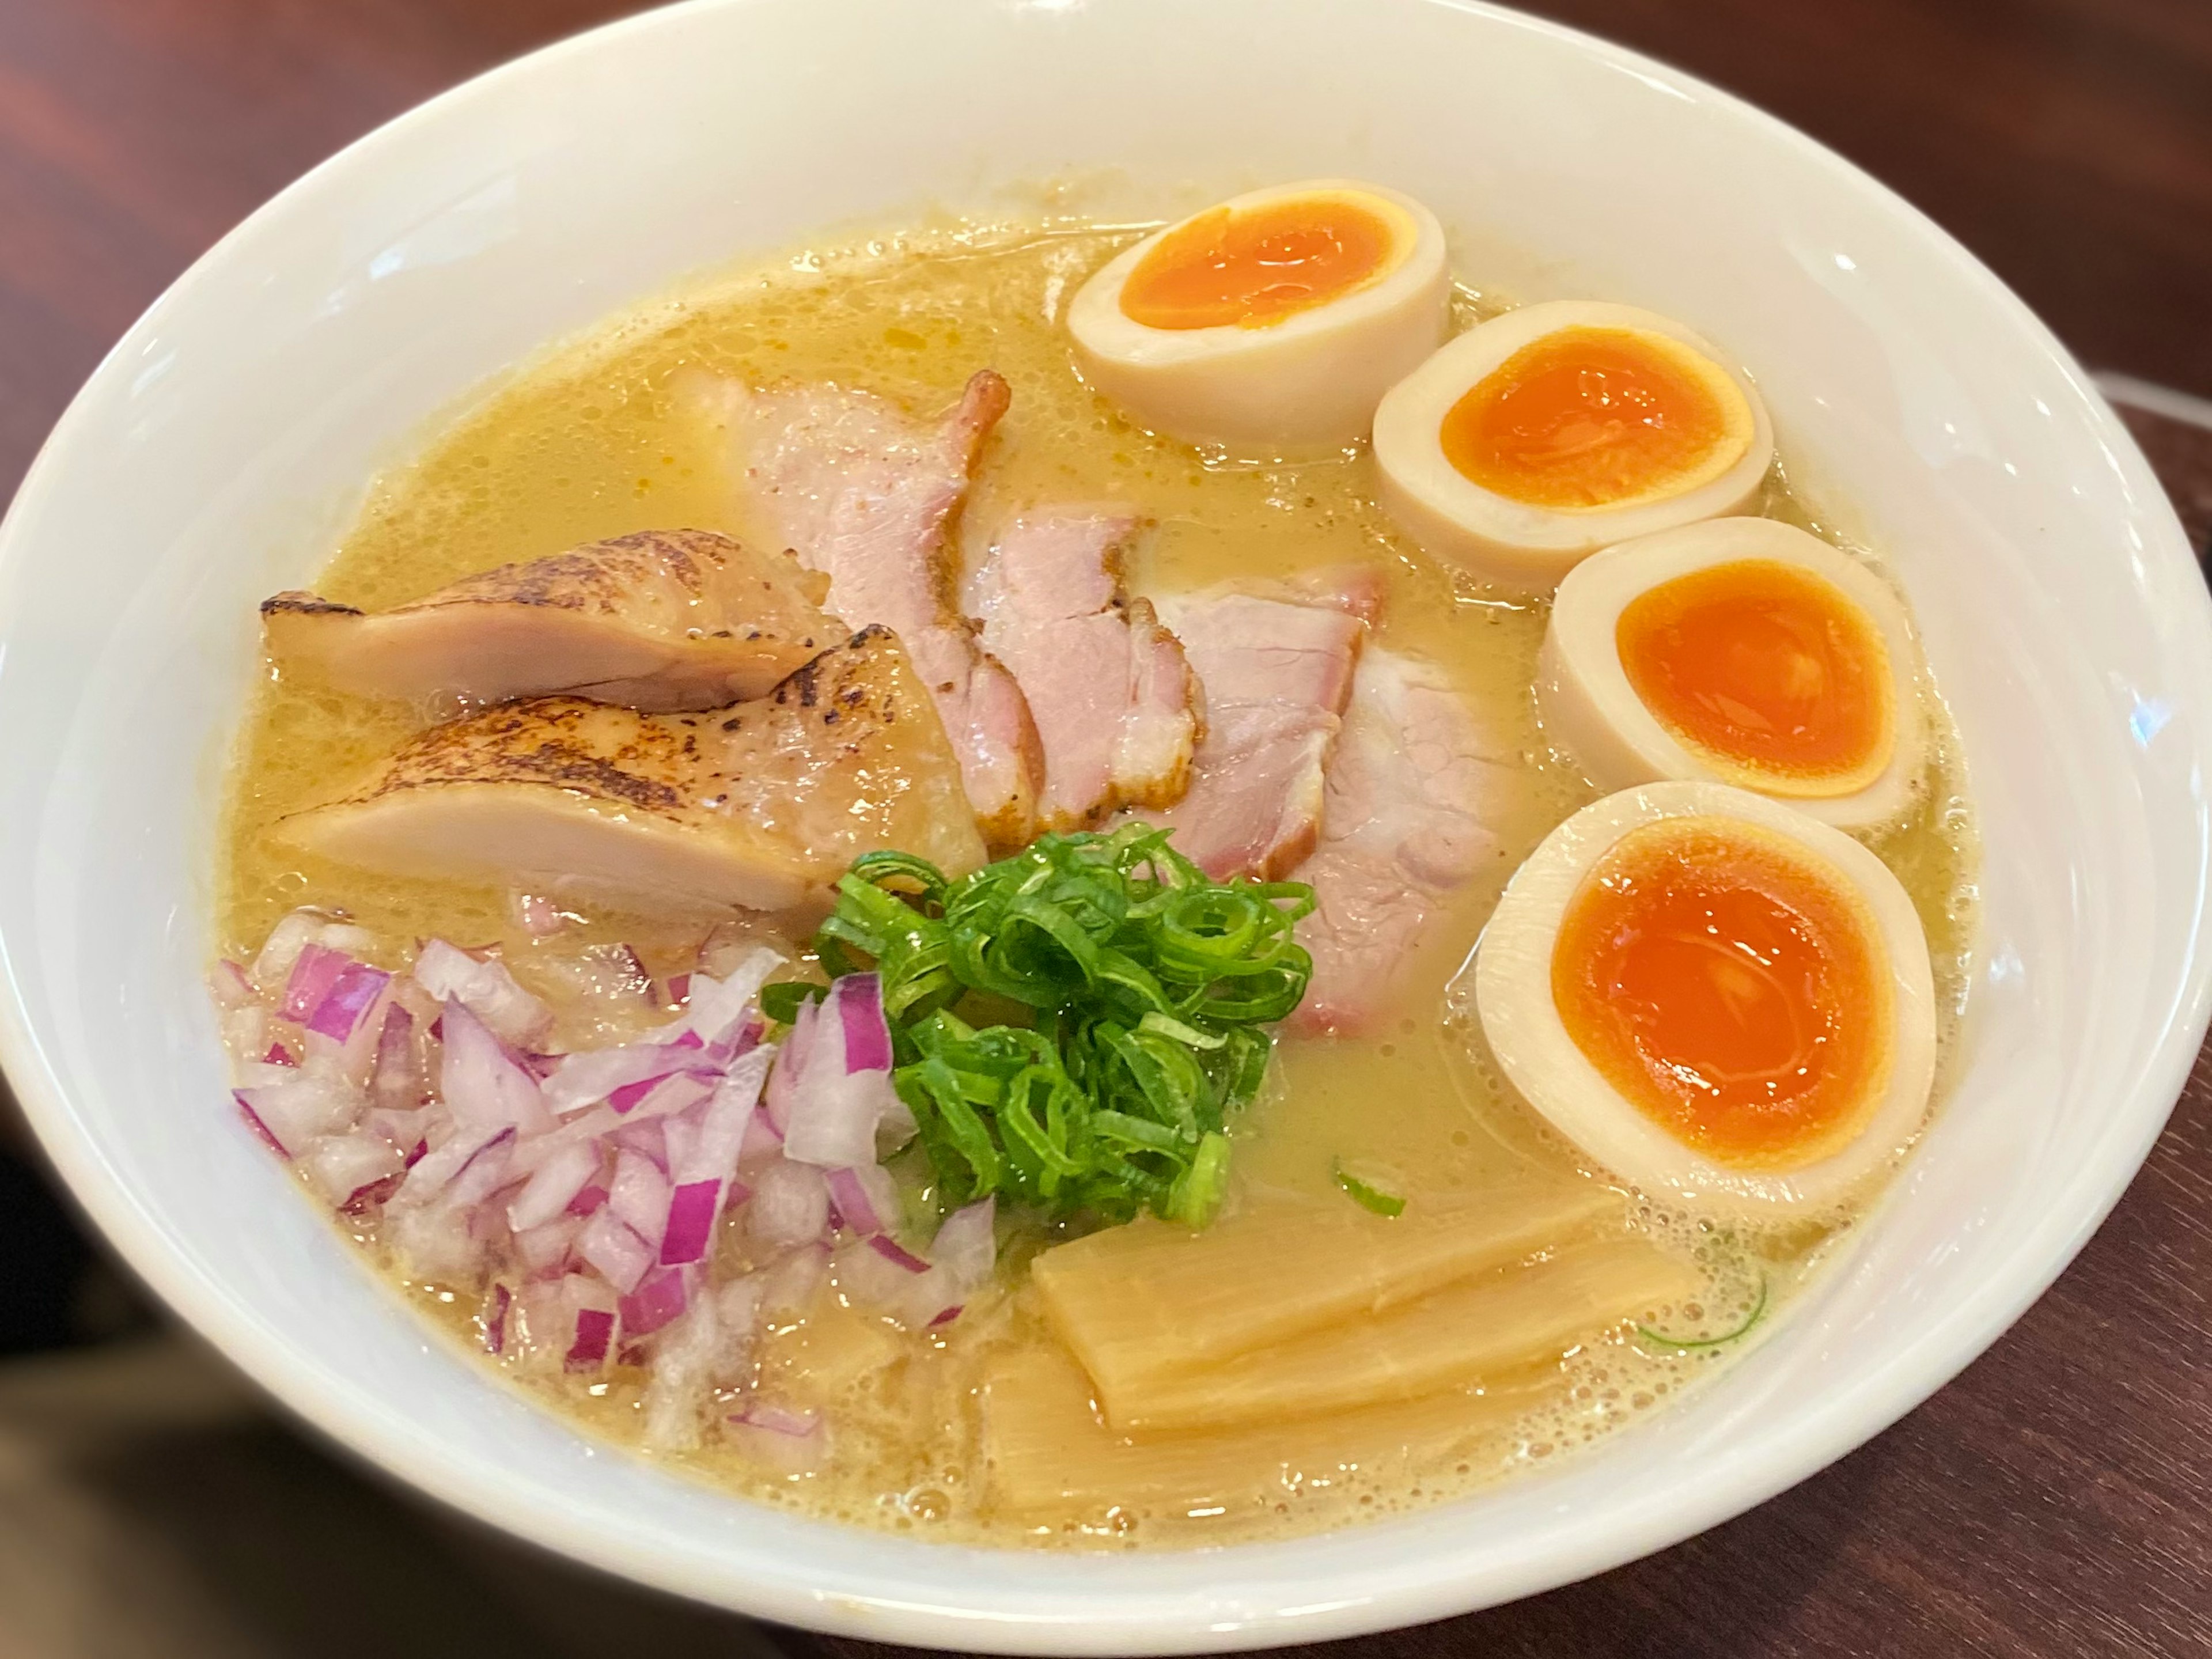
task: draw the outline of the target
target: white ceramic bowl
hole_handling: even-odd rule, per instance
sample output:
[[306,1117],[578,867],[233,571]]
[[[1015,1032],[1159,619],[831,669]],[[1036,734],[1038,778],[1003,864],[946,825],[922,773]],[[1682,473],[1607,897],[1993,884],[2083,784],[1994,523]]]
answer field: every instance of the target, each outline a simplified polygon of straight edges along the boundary
[[[0,1057],[57,1163],[94,1217],[158,1291],[281,1399],[345,1443],[452,1504],[588,1562],[772,1619],[892,1640],[1065,1653],[1196,1650],[1319,1638],[1454,1613],[1607,1568],[1732,1516],[1845,1453],[1955,1374],[2036,1297],[2106,1212],[2158,1133],[2204,1026],[2212,616],[2176,523],[2135,447],[2059,346],[1985,270],[1899,200],[1802,137],[1715,90],[1629,53],[1504,11],[1410,0],[702,0],[561,45],[434,100],[316,170],[207,255],[124,339],[64,416],[0,532]],[[366,1273],[233,1121],[202,982],[217,774],[255,660],[254,601],[313,575],[374,470],[402,457],[428,421],[506,364],[696,268],[1004,183],[1105,168],[1175,204],[1272,179],[1346,173],[1416,193],[1457,233],[1459,269],[1525,298],[1597,295],[1662,310],[1717,340],[1756,371],[1787,454],[1895,556],[1967,744],[1986,848],[1984,953],[1965,1076],[1935,1130],[1847,1258],[1762,1346],[1705,1393],[1535,1478],[1383,1526],[1217,1553],[1106,1558],[965,1552],[790,1520],[579,1439],[429,1338]]]

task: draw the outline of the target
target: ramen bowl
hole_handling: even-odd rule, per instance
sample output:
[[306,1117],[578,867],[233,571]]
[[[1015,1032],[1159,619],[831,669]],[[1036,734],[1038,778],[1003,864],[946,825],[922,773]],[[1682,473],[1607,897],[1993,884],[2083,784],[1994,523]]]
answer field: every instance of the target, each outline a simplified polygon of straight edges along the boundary
[[[119,1251],[173,1307],[289,1407],[363,1457],[459,1509],[591,1565],[750,1614],[880,1639],[1012,1652],[1175,1652],[1310,1641],[1437,1618],[1540,1590],[1661,1547],[1768,1498],[1880,1431],[1980,1353],[2061,1270],[2119,1195],[2160,1130],[2205,1027],[2212,614],[2179,526],[2136,447],[2063,349],[1994,276],[1900,199],[1789,128],[1693,80],[1615,47],[1503,9],[1424,0],[699,0],[562,43],[433,100],[316,169],[207,254],[122,340],[61,420],[0,532],[0,1059],[60,1172]],[[1321,1536],[1189,1553],[986,1552],[808,1522],[705,1487],[585,1438],[433,1338],[236,1126],[206,994],[219,782],[258,659],[255,602],[316,572],[377,471],[403,460],[434,417],[540,347],[695,273],[853,224],[1049,200],[1153,213],[1276,179],[1344,174],[1388,183],[1434,206],[1455,240],[1455,266],[1521,300],[1604,296],[1675,316],[1753,364],[1796,486],[1890,556],[1957,720],[1984,842],[1978,957],[1956,1073],[1934,1127],[1838,1259],[1755,1351],[1663,1413],[1474,1497]]]

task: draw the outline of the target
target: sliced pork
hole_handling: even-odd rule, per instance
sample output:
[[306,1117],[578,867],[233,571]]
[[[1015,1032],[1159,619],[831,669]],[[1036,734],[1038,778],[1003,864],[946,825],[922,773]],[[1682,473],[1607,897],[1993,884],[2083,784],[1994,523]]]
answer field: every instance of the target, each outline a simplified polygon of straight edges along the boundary
[[1370,1028],[1391,1010],[1401,971],[1425,921],[1502,849],[1490,825],[1517,759],[1479,720],[1468,702],[1435,665],[1371,648],[1358,664],[1341,735],[1328,769],[1319,848],[1293,875],[1314,886],[1319,908],[1299,925],[1297,936],[1314,957],[1315,975],[1292,1024],[1310,1031],[1345,1032]]
[[1331,572],[1265,590],[1219,589],[1155,601],[1162,618],[1177,637],[1203,689],[1206,732],[1192,760],[1188,792],[1176,805],[1148,817],[1175,829],[1174,844],[1218,880],[1239,873],[1278,879],[1304,860],[1316,845],[1323,805],[1324,774],[1352,689],[1353,676],[1380,586],[1346,573]]
[[988,369],[973,376],[955,410],[937,422],[918,421],[877,394],[824,383],[760,389],[722,379],[694,386],[700,404],[725,433],[747,514],[759,535],[794,550],[802,562],[830,579],[825,607],[849,628],[880,625],[896,632],[934,698],[962,764],[963,777],[979,824],[994,844],[1012,846],[1030,839],[1042,765],[1036,731],[1014,679],[979,643],[974,627],[956,609],[950,525],[965,499],[981,447],[1010,401],[1005,380]]
[[1018,682],[1039,732],[1045,769],[1036,815],[1039,830],[1088,828],[1119,805],[1167,805],[1182,795],[1203,721],[1200,694],[1179,641],[1159,622],[1150,602],[1126,597],[1121,587],[1123,555],[1141,523],[1134,514],[1115,507],[1047,509],[1019,516],[1006,525],[966,587],[966,609],[981,620],[982,641]]
[[678,530],[641,532],[472,575],[410,604],[372,614],[300,592],[280,593],[261,605],[267,651],[282,669],[359,695],[410,700],[455,696],[480,703],[559,691],[650,710],[713,708],[764,693],[843,634],[818,608],[823,581],[781,550],[763,554],[714,532]]
[[895,637],[873,629],[823,654],[757,700],[703,713],[648,714],[566,696],[508,703],[434,727],[400,747],[343,799],[287,818],[283,831],[300,845],[333,859],[407,876],[496,884],[648,913],[686,915],[826,908],[834,881],[860,853],[890,847],[920,854],[953,875],[978,867],[985,852],[965,805],[958,766],[933,705]]

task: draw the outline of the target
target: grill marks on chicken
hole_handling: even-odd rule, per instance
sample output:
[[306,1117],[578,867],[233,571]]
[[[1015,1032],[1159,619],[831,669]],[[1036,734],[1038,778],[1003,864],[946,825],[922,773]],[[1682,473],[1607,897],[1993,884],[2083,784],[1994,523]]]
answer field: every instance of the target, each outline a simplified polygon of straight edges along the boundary
[[1392,1008],[1399,974],[1428,918],[1502,849],[1491,824],[1517,757],[1484,726],[1443,671],[1432,664],[1370,648],[1358,662],[1342,731],[1327,773],[1319,847],[1295,875],[1314,886],[1318,908],[1298,925],[1297,937],[1313,956],[1315,974],[1293,1023],[1308,1032],[1346,1033],[1365,1029]]
[[818,607],[823,582],[781,550],[764,554],[713,531],[646,531],[469,576],[409,604],[372,614],[297,591],[277,594],[261,605],[265,647],[280,668],[355,694],[417,702],[455,696],[479,704],[559,691],[648,710],[706,708],[763,694],[842,634]]
[[1036,511],[1011,520],[967,586],[967,609],[981,619],[982,642],[1013,674],[1026,698],[1041,740],[1045,771],[1036,813],[1039,830],[1088,828],[1121,805],[1166,805],[1182,795],[1203,724],[1202,696],[1178,640],[1160,623],[1150,602],[1122,593],[1122,557],[1141,522],[1132,512],[1104,507]]
[[975,627],[956,607],[951,526],[966,497],[982,447],[1011,400],[1005,380],[987,369],[971,377],[956,408],[937,422],[918,421],[877,394],[826,383],[755,389],[732,380],[700,379],[690,388],[699,409],[726,435],[732,473],[757,534],[794,550],[803,564],[830,577],[826,608],[850,628],[880,625],[896,631],[938,703],[979,823],[994,845],[1017,846],[1031,838],[1044,759],[1028,704],[1012,676],[979,641]]
[[1175,846],[1218,880],[1242,872],[1273,880],[1288,875],[1316,846],[1322,816],[1325,769],[1337,738],[1369,624],[1360,611],[1376,602],[1373,584],[1324,574],[1262,591],[1218,589],[1157,601],[1161,617],[1178,638],[1204,690],[1206,726],[1190,767],[1188,790],[1176,804],[1150,817],[1176,830]]
[[401,875],[511,884],[641,912],[683,915],[826,908],[834,881],[860,853],[891,847],[921,854],[952,874],[978,867],[985,852],[965,807],[958,767],[933,704],[896,638],[874,628],[820,655],[757,701],[703,713],[647,713],[562,696],[511,703],[443,724],[404,744],[343,799],[286,819],[284,831],[311,852]]

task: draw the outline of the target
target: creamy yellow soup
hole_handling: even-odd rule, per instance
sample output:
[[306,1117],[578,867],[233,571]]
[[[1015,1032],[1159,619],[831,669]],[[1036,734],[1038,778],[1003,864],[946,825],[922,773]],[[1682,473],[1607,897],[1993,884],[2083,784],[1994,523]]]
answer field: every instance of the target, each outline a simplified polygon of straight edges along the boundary
[[[1377,509],[1366,453],[1290,466],[1229,465],[1134,428],[1082,382],[1061,324],[1069,295],[1133,234],[1005,227],[920,233],[848,250],[817,250],[683,289],[558,347],[489,390],[375,483],[317,584],[329,599],[373,608],[416,598],[463,574],[647,527],[749,530],[716,453],[673,388],[699,368],[763,381],[823,379],[874,390],[923,415],[947,406],[975,368],[995,367],[1012,386],[1013,408],[987,450],[966,521],[988,526],[1017,507],[1055,501],[1127,501],[1155,521],[1128,586],[1154,593],[1348,561],[1383,563],[1390,591],[1375,643],[1445,665],[1485,721],[1510,736],[1524,763],[1498,820],[1498,854],[1421,937],[1394,1024],[1362,1040],[1284,1037],[1276,1078],[1238,1125],[1231,1218],[1296,1204],[1349,1206],[1339,1171],[1405,1198],[1407,1218],[1589,1173],[1515,1098],[1486,1058],[1462,970],[1503,884],[1543,836],[1591,794],[1536,730],[1529,691],[1547,608],[1493,598],[1425,559]],[[988,1386],[1022,1367],[1066,1364],[1025,1266],[1054,1237],[1018,1229],[1001,1255],[1001,1287],[945,1328],[919,1335],[842,1306],[833,1291],[764,1337],[757,1386],[783,1403],[821,1407],[836,1437],[824,1466],[796,1476],[757,1465],[711,1432],[697,1451],[659,1456],[701,1480],[801,1512],[951,1541],[1174,1547],[1312,1530],[1452,1496],[1561,1455],[1656,1409],[1753,1342],[1854,1219],[1848,1212],[1783,1230],[1723,1229],[1639,1202],[1627,1223],[1696,1270],[1699,1288],[1535,1367],[1473,1380],[1417,1413],[1375,1419],[1349,1440],[1306,1422],[1222,1448],[1175,1443],[1208,1471],[1115,1492],[1110,1456],[1057,1499],[992,1460]],[[706,930],[603,915],[545,940],[530,937],[501,891],[396,879],[304,858],[270,832],[283,815],[325,798],[433,714],[302,688],[272,675],[255,693],[231,771],[218,884],[220,948],[248,958],[278,918],[304,902],[342,912],[385,940],[499,944],[518,978],[562,1012],[560,1037],[574,1045],[622,1035],[564,971],[589,945],[626,940],[659,973],[689,967]],[[1947,1023],[1961,1006],[1973,910],[1972,829],[1948,727],[1930,698],[1939,741],[1916,809],[1875,848],[1906,886],[1926,927]],[[582,1380],[478,1353],[543,1402],[616,1444],[640,1444],[645,1372],[624,1364]],[[371,1227],[357,1231],[363,1250],[432,1321],[478,1346],[483,1287],[400,1279]],[[1778,473],[1759,510],[1821,532]],[[712,1273],[724,1278],[749,1267],[742,1229],[727,1223]],[[1459,327],[1506,307],[1498,296],[1462,289],[1455,301]]]

